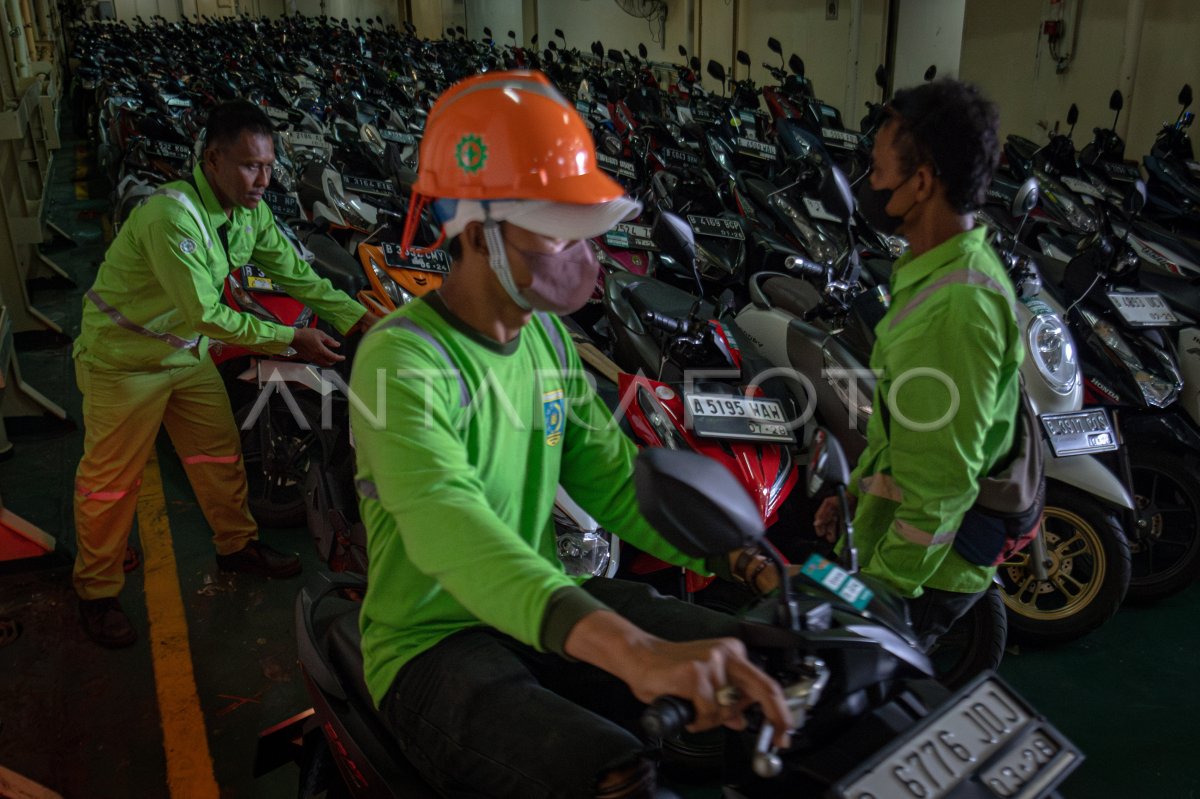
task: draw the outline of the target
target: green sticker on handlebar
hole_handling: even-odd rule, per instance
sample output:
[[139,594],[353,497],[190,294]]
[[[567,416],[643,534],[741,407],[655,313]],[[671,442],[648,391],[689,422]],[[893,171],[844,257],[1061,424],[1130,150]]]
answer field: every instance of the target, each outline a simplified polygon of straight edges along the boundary
[[862,582],[828,559],[813,554],[802,567],[800,572],[858,610],[864,610],[874,596],[873,591]]

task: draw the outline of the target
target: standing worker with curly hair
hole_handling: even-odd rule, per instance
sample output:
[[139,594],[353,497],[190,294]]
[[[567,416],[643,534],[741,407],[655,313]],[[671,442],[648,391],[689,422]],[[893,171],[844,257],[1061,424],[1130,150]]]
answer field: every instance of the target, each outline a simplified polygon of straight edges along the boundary
[[[878,378],[865,449],[850,482],[857,505],[853,520],[865,574],[883,580],[908,598],[914,628],[926,649],[977,601],[990,584],[996,567],[970,562],[956,546],[979,532],[962,523],[978,494],[979,479],[1007,460],[1013,448],[1020,395],[1018,370],[1024,354],[1013,306],[1014,290],[999,259],[985,240],[986,230],[974,224],[973,212],[982,204],[999,157],[997,109],[971,85],[943,79],[896,93],[874,144],[872,174],[859,185],[859,207],[868,222],[882,232],[904,235],[911,248],[893,266],[890,309],[879,325],[870,363]],[[814,519],[818,533],[831,539],[837,528],[836,503],[826,500]]]

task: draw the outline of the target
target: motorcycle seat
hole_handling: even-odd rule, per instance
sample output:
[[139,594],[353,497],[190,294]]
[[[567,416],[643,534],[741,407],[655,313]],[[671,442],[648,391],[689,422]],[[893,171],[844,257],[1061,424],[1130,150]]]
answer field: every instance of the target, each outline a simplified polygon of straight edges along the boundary
[[369,283],[359,262],[347,253],[344,248],[328,236],[315,234],[307,236],[305,245],[316,255],[312,266],[317,274],[330,280],[334,287],[355,298],[360,291],[368,287]]
[[768,279],[762,285],[763,292],[771,305],[801,318],[802,316],[821,303],[821,293],[810,283],[798,278],[782,276]]

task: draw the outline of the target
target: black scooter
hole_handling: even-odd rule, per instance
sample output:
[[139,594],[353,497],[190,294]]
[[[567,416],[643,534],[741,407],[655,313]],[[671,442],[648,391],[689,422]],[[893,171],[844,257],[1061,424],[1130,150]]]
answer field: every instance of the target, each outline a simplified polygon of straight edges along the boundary
[[[1045,797],[1083,761],[1079,750],[999,678],[988,672],[953,695],[930,678],[933,666],[915,645],[903,602],[882,586],[815,555],[781,592],[764,600],[743,617],[739,632],[753,658],[782,684],[792,715],[792,745],[784,752],[771,747],[773,731],[757,714],[745,732],[728,734],[724,795],[738,797],[799,796],[863,797],[930,796],[958,799],[991,795]],[[296,619],[300,662],[314,706],[261,735],[255,773],[260,775],[293,758],[303,763],[299,797],[312,797],[324,790],[351,797],[435,797],[435,793],[420,780],[376,714],[363,681],[355,595],[366,587],[362,576],[318,574],[297,598]],[[641,453],[634,478],[642,511],[675,546],[694,556],[717,554],[760,541],[764,530],[757,508],[722,465],[694,453],[652,448]],[[807,485],[814,494],[829,482],[844,501],[848,470],[844,455],[830,436],[820,435],[809,465]],[[666,697],[651,704],[642,720],[648,738],[670,738],[690,721],[691,707],[682,700]]]

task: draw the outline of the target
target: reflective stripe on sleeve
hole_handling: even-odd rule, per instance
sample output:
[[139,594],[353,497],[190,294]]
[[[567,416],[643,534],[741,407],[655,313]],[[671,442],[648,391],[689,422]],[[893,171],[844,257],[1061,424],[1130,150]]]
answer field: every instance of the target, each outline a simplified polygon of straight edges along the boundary
[[883,473],[877,473],[872,475],[860,478],[859,487],[863,493],[899,503],[903,501],[903,491],[891,475]]
[[134,322],[126,317],[118,310],[102,299],[94,289],[89,289],[84,295],[90,300],[118,326],[140,335],[156,339],[175,348],[184,350],[196,348],[200,342],[200,336],[187,340],[169,333],[152,331]]
[[931,534],[901,520],[896,519],[892,525],[897,534],[909,542],[920,546],[929,547],[952,543],[957,532],[952,531],[935,535]]

